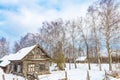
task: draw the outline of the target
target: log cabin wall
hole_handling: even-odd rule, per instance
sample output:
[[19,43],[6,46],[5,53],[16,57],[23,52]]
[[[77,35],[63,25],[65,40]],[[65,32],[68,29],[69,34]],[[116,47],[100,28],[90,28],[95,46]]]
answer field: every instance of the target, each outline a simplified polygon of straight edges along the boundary
[[23,64],[23,73],[25,76],[29,74],[39,74],[37,75],[45,74],[49,73],[49,62],[47,60],[41,61],[37,60],[39,61],[24,61]]

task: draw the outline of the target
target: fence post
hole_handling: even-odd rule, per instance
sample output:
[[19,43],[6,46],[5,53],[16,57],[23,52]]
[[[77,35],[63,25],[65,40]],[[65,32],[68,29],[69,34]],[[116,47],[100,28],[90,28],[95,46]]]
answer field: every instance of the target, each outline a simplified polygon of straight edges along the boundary
[[3,80],[5,80],[5,78],[4,73],[2,76]]
[[87,79],[85,80],[90,80],[89,70],[88,72],[87,70]]
[[104,80],[109,80],[109,78],[108,78],[106,70],[105,71],[105,76]]
[[67,71],[65,71],[65,76],[66,80],[68,80]]
[[12,79],[15,80],[15,78]]

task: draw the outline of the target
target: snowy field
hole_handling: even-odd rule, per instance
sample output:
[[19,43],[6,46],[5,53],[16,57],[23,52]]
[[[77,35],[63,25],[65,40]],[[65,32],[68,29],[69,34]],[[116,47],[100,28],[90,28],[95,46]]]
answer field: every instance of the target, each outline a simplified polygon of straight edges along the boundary
[[[88,64],[79,64],[81,63],[77,64],[77,69],[74,68],[74,64],[71,65],[71,70],[69,70],[69,66],[67,63],[67,68],[66,68],[68,79],[69,80],[86,80],[87,76],[88,66]],[[102,71],[99,70],[99,66],[96,64],[91,64],[91,70],[89,70],[90,78],[90,80],[103,80],[103,79],[105,76],[105,70],[108,71],[109,69],[108,64],[102,64]],[[65,78],[65,71],[55,71],[51,72],[53,74],[51,74],[39,76],[39,79],[42,80],[59,80]],[[109,80],[120,80],[120,79],[116,79],[112,78]],[[115,66],[117,65],[113,65],[113,69],[116,70]]]
[[[60,80],[64,78],[65,78],[65,72],[66,71],[67,73],[68,80],[86,80],[87,76],[88,67],[87,64],[77,64],[77,69],[75,69],[73,64],[71,64],[71,70],[69,70],[69,66],[67,63],[67,68],[65,70],[65,71],[56,71],[52,71],[54,68],[54,66],[51,67],[51,73],[52,74],[40,75],[39,74],[39,79],[42,80]],[[110,69],[108,68],[108,64],[102,64],[102,71],[99,71],[99,66],[96,64],[91,64],[91,70],[89,70],[90,78],[90,80],[103,80],[103,79],[105,76],[105,70],[106,70]],[[4,73],[3,72],[0,68],[0,80],[2,80],[2,75],[4,74],[5,76],[5,80],[13,80],[14,77],[15,79],[16,80],[25,80],[24,78],[14,75],[10,74],[6,74]],[[118,79],[111,78],[110,80],[120,80],[120,78]],[[116,66],[115,68],[116,65],[113,65],[113,69],[116,70]]]
[[3,80],[2,76],[4,75],[5,79],[6,80],[14,80],[12,79],[17,80],[26,80],[22,77],[11,74],[5,74],[0,67],[0,80]]

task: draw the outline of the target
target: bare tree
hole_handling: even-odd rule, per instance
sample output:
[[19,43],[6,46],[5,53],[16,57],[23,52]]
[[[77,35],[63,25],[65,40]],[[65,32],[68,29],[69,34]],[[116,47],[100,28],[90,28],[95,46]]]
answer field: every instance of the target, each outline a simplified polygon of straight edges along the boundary
[[90,28],[92,38],[91,42],[93,43],[90,45],[93,45],[93,50],[95,51],[91,53],[94,53],[95,56],[93,57],[98,60],[97,61],[99,64],[99,68],[101,71],[101,65],[100,56],[99,51],[100,53],[100,37],[99,26],[98,22],[99,20],[97,18],[97,13],[95,8],[94,5],[90,6],[88,9],[88,14],[87,12],[88,17],[89,18],[87,18],[89,23],[87,24],[91,27]]
[[[63,21],[62,19],[57,19],[57,20],[49,22],[45,21],[47,22],[43,22],[42,28],[40,30],[40,34],[42,34],[42,38],[41,38],[43,41],[44,46],[43,44],[43,46],[46,51],[47,49],[47,52],[51,54],[48,55],[52,56],[50,57],[54,59],[54,60],[59,62],[60,61],[58,60],[63,58],[58,58],[60,57],[58,56],[65,55],[65,51],[66,39],[66,34],[65,30],[66,26],[64,25],[66,25]],[[65,62],[63,59],[64,62],[64,68],[65,66]],[[64,58],[66,57],[62,57]]]
[[52,58],[53,57],[55,56],[52,56],[53,54],[56,50],[55,50],[58,45],[58,41],[60,43],[61,42],[62,47],[61,47],[64,54],[64,50],[65,38],[65,32],[64,27],[65,29],[64,24],[62,19],[57,19],[57,20],[49,22],[43,22],[42,28],[39,30],[41,30],[40,34],[42,34],[42,38],[44,45],[44,46],[46,49],[47,50],[52,54],[50,54]]
[[73,57],[74,64],[75,68],[77,68],[76,61],[75,61],[77,57],[77,55],[78,53],[76,48],[77,44],[76,46],[77,42],[77,37],[79,36],[78,33],[77,24],[76,26],[75,21],[69,21],[68,27],[66,28],[68,28],[69,38],[69,43],[71,43],[72,47],[72,54],[71,54]]
[[36,34],[31,33],[27,33],[24,37],[21,37],[20,44],[21,49],[22,48],[31,46],[36,44],[37,43],[35,39],[36,35]]
[[14,43],[14,46],[13,51],[16,52],[21,49],[27,47],[32,46],[38,43],[38,38],[39,34],[37,33],[32,34],[34,33],[27,33],[25,36],[21,37],[20,41]]
[[16,54],[17,51],[21,49],[20,46],[20,45],[17,41],[16,43],[15,41],[13,50]]
[[67,46],[65,50],[66,52],[66,57],[69,64],[69,71],[71,68],[71,64],[72,54],[71,56],[72,52],[72,45],[69,43],[71,42],[67,43]]
[[118,40],[119,32],[119,28],[118,23],[120,22],[120,18],[118,17],[120,17],[119,8],[119,1],[117,0],[101,0],[97,2],[100,4],[96,5],[99,7],[97,7],[98,9],[100,22],[101,24],[100,23],[101,29],[100,27],[102,34],[103,32],[103,34],[105,38],[103,39],[105,39],[106,47],[109,59],[109,70],[112,70],[112,64],[111,66],[112,61],[111,54],[111,50],[112,42],[114,42],[114,39],[117,38]]
[[89,42],[88,35],[89,37],[88,33],[89,33],[88,29],[90,29],[86,26],[87,22],[86,24],[85,21],[81,18],[77,21],[76,25],[77,23],[78,29],[82,38],[82,40],[84,43],[84,44],[86,47],[85,46],[86,50],[85,49],[87,57],[88,66],[89,70],[91,69],[90,62],[89,57],[90,59],[89,50]]
[[0,40],[0,58],[8,54],[9,52],[9,42],[5,39],[7,38],[2,37]]

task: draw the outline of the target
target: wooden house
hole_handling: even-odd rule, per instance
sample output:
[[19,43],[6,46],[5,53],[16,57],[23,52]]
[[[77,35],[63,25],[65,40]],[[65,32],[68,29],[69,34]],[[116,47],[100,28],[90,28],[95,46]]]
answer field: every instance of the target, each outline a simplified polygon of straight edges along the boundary
[[8,73],[12,73],[14,74],[26,76],[29,75],[36,74],[38,75],[45,74],[49,73],[49,68],[50,58],[44,50],[37,44],[38,45],[36,45],[29,47],[24,48],[20,50],[15,54],[9,57],[11,58],[9,58],[10,64],[9,63],[10,67],[8,71],[10,72]]

